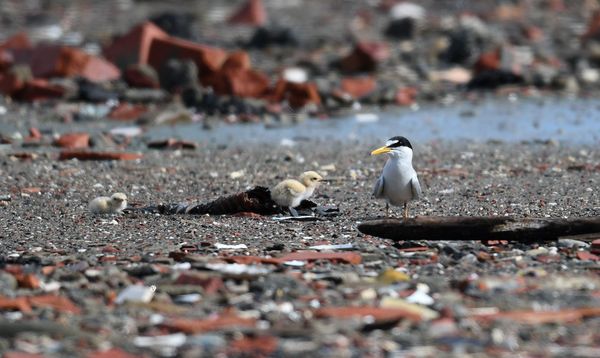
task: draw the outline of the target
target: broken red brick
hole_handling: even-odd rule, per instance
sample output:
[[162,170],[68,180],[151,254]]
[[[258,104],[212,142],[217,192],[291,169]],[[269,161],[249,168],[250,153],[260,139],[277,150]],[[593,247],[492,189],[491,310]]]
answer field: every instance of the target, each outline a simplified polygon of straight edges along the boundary
[[251,68],[251,64],[250,57],[247,52],[243,51],[235,51],[230,53],[221,68],[221,71],[240,70],[248,70]]
[[132,160],[141,159],[144,155],[136,153],[116,152],[101,152],[85,151],[69,150],[60,152],[58,160],[67,160],[71,159],[86,160]]
[[596,254],[596,255],[600,254],[600,239],[595,239],[597,240],[593,240],[591,246],[591,253]]
[[6,39],[0,46],[0,50],[23,49],[31,48],[32,46],[31,42],[29,38],[25,32],[20,32]]
[[577,253],[577,257],[579,260],[586,261],[599,261],[600,259],[600,257],[592,253],[585,251],[578,251]]
[[113,246],[110,245],[106,245],[108,246],[103,247],[101,251],[101,252],[106,253],[116,253],[120,251],[119,249]]
[[17,310],[24,313],[31,313],[32,309],[29,303],[25,297],[9,298],[4,297],[0,296],[0,310]]
[[91,81],[98,82],[112,80],[120,78],[120,71],[114,65],[107,61],[98,57],[88,54],[82,50],[70,47],[51,45],[40,45],[34,48],[30,49],[13,50],[15,63],[27,65],[31,67],[32,72],[35,77],[47,78],[52,77],[66,77],[81,76]]
[[42,137],[41,131],[38,128],[34,127],[30,127],[29,130],[29,138],[34,139],[41,139]]
[[523,310],[517,311],[511,311],[487,314],[477,314],[471,317],[483,321],[493,321],[501,319],[513,321],[524,324],[534,324],[532,325],[551,323],[568,323],[577,322],[585,318],[597,317],[600,316],[600,308],[595,307],[591,308],[585,308],[567,309],[556,311],[527,311]]
[[156,72],[153,68],[148,65],[144,64],[131,64],[126,70],[124,74],[124,78],[128,85],[132,87],[147,88],[159,88],[160,86],[158,76]]
[[34,274],[22,274],[14,276],[16,279],[19,287],[24,288],[32,289],[36,289],[40,287],[41,285],[40,279]]
[[0,93],[11,96],[15,95],[19,91],[24,88],[26,82],[15,73],[8,72],[6,73],[0,74]]
[[360,254],[355,252],[328,252],[306,251],[299,251],[290,253],[282,257],[276,258],[280,262],[292,261],[296,260],[301,261],[312,261],[321,260],[336,261],[343,262],[351,264],[359,264],[362,262],[362,258]]
[[501,53],[501,49],[497,49],[489,52],[482,53],[474,65],[474,72],[477,73],[490,70],[496,70],[500,68]]
[[77,306],[68,298],[63,296],[53,295],[43,295],[41,296],[37,296],[29,297],[29,301],[32,306],[39,307],[49,307],[54,309],[58,311],[71,313],[76,314],[81,314],[81,309]]
[[28,187],[24,188],[21,188],[21,193],[32,194],[36,194],[41,192],[41,188],[39,187]]
[[260,97],[264,95],[268,89],[269,85],[269,78],[261,72],[251,69],[238,71],[229,71],[223,72],[226,94],[228,94],[240,97]]
[[60,136],[54,143],[57,146],[63,148],[74,149],[85,148],[89,147],[89,141],[90,137],[88,133],[67,133]]
[[148,63],[158,71],[159,71],[165,62],[172,58],[181,59],[191,59],[197,66],[202,78],[205,74],[210,74],[219,71],[227,57],[227,53],[223,50],[219,48],[202,45],[193,42],[172,37],[167,38],[156,38],[152,41],[148,57]]
[[93,82],[99,82],[110,81],[118,79],[121,77],[121,72],[116,66],[109,62],[99,57],[93,56],[89,56],[83,67],[79,70],[77,74],[82,77],[87,79]]
[[353,51],[348,55],[340,60],[340,67],[342,71],[351,73],[356,72],[373,72],[377,67],[378,63],[382,62],[390,57],[390,51],[388,45],[384,43],[372,42],[363,42],[356,45]]
[[160,28],[151,22],[145,22],[130,30],[129,33],[114,39],[110,45],[103,50],[105,57],[124,70],[131,64],[148,64],[150,49],[153,40],[159,38],[166,39],[170,36]]
[[341,82],[341,90],[356,99],[360,98],[373,92],[376,88],[377,84],[374,78],[370,76],[364,76],[360,77],[348,78],[343,78]]
[[278,103],[286,99],[292,108],[300,108],[309,103],[313,103],[319,105],[322,103],[316,85],[312,83],[294,83],[283,80],[279,80],[275,87],[272,99]]
[[257,336],[253,337],[245,337],[232,341],[230,347],[234,356],[241,354],[244,356],[261,357],[268,357],[273,355],[278,346],[278,338],[273,336]]
[[139,104],[121,103],[113,108],[109,114],[108,118],[116,120],[127,121],[140,119],[139,118],[148,111],[146,106]]
[[228,22],[232,24],[244,24],[254,26],[261,26],[265,24],[267,20],[267,14],[264,6],[261,0],[249,0],[241,6],[229,17]]
[[232,262],[240,264],[247,264],[245,265],[254,264],[280,264],[279,259],[273,258],[268,258],[256,256],[230,256],[226,257],[220,257],[224,260],[228,262]]
[[415,88],[411,87],[403,87],[405,88],[400,88],[397,90],[395,98],[396,104],[403,106],[409,106],[415,103],[416,99],[417,91]]
[[63,87],[49,83],[46,79],[34,79],[26,82],[25,83],[22,89],[15,94],[15,97],[20,100],[29,101],[36,101],[41,100],[54,99],[63,97],[65,93],[65,89]]
[[173,284],[180,285],[194,285],[201,286],[206,294],[213,294],[223,287],[223,282],[220,277],[203,275],[201,274],[181,273],[177,278]]
[[150,148],[161,149],[197,149],[197,143],[189,141],[180,140],[172,138],[150,142],[146,145]]
[[221,316],[215,318],[199,319],[192,319],[180,318],[172,319],[160,325],[164,328],[175,331],[180,331],[189,334],[195,334],[232,328],[236,329],[243,328],[254,328],[256,324],[256,319],[252,318],[243,318],[231,315]]
[[131,354],[125,351],[118,348],[113,348],[103,351],[101,351],[93,352],[87,355],[86,358],[141,358],[145,356],[141,355],[137,355]]
[[326,307],[315,310],[315,317],[320,318],[338,318],[345,319],[349,318],[371,316],[377,321],[389,321],[405,319],[417,322],[421,320],[421,316],[417,313],[411,312],[406,310],[395,308],[387,308],[364,306],[350,307],[352,306],[347,306],[343,307]]

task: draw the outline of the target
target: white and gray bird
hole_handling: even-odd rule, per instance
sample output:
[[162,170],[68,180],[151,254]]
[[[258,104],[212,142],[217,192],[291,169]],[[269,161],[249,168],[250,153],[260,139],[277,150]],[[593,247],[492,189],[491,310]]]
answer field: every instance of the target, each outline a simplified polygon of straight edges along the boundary
[[283,180],[271,189],[271,199],[280,206],[287,207],[293,216],[298,216],[297,212],[294,208],[300,205],[301,201],[310,198],[323,179],[319,174],[314,171],[308,171],[301,174],[298,180],[292,179]]
[[376,198],[386,199],[386,216],[388,215],[389,209],[389,205],[398,206],[404,206],[403,218],[408,218],[408,202],[417,199],[421,196],[421,189],[417,174],[412,165],[413,150],[410,142],[404,137],[400,136],[396,136],[389,139],[384,146],[372,151],[370,155],[388,154],[388,159],[383,169],[382,173],[376,182],[374,187],[373,194]]
[[123,193],[114,193],[111,197],[101,196],[94,199],[88,204],[88,208],[92,213],[97,214],[114,214],[121,213],[127,206],[127,196]]

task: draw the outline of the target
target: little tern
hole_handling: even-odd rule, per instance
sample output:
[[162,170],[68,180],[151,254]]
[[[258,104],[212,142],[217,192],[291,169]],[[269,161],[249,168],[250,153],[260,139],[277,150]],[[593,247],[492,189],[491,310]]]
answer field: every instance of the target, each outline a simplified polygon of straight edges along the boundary
[[373,194],[376,198],[381,198],[386,200],[386,216],[388,216],[389,209],[389,205],[398,206],[404,205],[403,219],[408,218],[408,202],[419,198],[421,194],[421,189],[417,174],[412,165],[413,150],[410,142],[404,137],[400,136],[396,136],[389,139],[384,146],[372,151],[370,155],[388,154],[388,159],[383,169],[382,173],[376,182],[374,187]]
[[114,214],[122,212],[127,206],[127,196],[123,193],[114,193],[111,197],[101,196],[94,199],[89,203],[88,207],[91,212],[95,214]]
[[300,174],[299,180],[289,179],[284,180],[276,185],[271,191],[271,197],[274,202],[283,207],[287,207],[293,216],[298,216],[297,212],[294,208],[300,205],[301,201],[310,198],[323,179],[319,174],[314,171],[308,171]]

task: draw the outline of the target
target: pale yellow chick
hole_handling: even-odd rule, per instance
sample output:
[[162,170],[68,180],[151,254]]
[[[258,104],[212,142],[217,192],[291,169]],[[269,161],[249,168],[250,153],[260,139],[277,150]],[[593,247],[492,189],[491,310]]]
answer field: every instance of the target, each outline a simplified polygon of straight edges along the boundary
[[127,196],[123,193],[116,193],[109,197],[102,196],[94,199],[89,203],[88,207],[90,211],[95,214],[114,214],[122,212],[127,206]]
[[308,171],[301,174],[298,180],[292,179],[286,179],[276,185],[271,191],[271,199],[280,206],[287,207],[293,216],[298,216],[297,212],[294,208],[300,205],[301,201],[310,198],[323,179],[319,174],[314,171]]

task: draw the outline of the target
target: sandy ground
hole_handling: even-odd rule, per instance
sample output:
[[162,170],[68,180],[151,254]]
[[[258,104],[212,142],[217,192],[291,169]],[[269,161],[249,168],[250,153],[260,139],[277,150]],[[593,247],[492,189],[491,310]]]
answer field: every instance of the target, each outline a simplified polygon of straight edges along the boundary
[[[356,228],[360,222],[383,215],[384,203],[370,199],[370,190],[384,163],[385,158],[369,156],[369,152],[382,143],[360,142],[301,142],[292,147],[245,145],[242,137],[239,142],[226,147],[203,146],[193,151],[148,151],[142,160],[127,162],[99,162],[55,161],[50,153],[32,161],[20,161],[5,155],[0,156],[0,194],[11,194],[11,200],[0,205],[0,255],[4,262],[20,263],[39,273],[39,266],[85,262],[83,269],[96,268],[107,275],[111,267],[117,267],[122,276],[102,279],[92,284],[78,271],[79,282],[61,276],[45,277],[46,281],[64,281],[60,292],[85,308],[82,317],[95,316],[88,302],[104,290],[117,290],[136,281],[121,271],[136,265],[131,258],[141,256],[143,262],[174,265],[169,253],[191,246],[207,259],[224,255],[214,244],[245,244],[247,249],[236,251],[237,255],[276,256],[322,243],[351,244],[364,260],[360,265],[322,263],[302,268],[300,272],[344,272],[362,277],[380,272],[386,268],[401,268],[412,277],[411,285],[426,281],[434,293],[437,311],[444,312],[444,308],[494,306],[501,310],[532,309],[544,304],[555,309],[599,305],[597,263],[575,260],[569,252],[559,254],[560,259],[539,263],[529,251],[538,249],[538,245],[508,244],[497,250],[473,241],[458,243],[413,242],[397,243],[361,234]],[[424,198],[411,205],[411,215],[505,215],[519,217],[587,217],[600,215],[600,151],[596,148],[563,146],[553,143],[478,143],[427,142],[415,144],[414,164],[422,183]],[[91,215],[86,209],[87,202],[97,196],[119,191],[128,194],[131,206],[138,207],[160,203],[203,202],[259,185],[272,186],[282,179],[310,169],[318,171],[333,181],[320,188],[314,198],[318,204],[339,206],[341,215],[324,222],[276,222],[270,217],[251,218],[224,216],[158,215],[137,213],[105,217]],[[511,282],[529,268],[545,272],[533,275],[534,280],[558,275],[568,281],[585,279],[591,286],[574,296],[574,290],[558,291],[538,288],[538,293],[490,292],[461,301],[459,290],[451,284],[468,278],[504,275],[500,282]],[[367,333],[361,339],[378,354],[408,352],[424,345],[438,352],[449,344],[452,352],[457,349],[454,344],[437,342],[428,324]],[[552,338],[519,336],[530,328],[512,328],[514,342],[493,341],[493,328],[487,327],[474,336],[481,341],[468,349],[483,353],[490,345],[502,350],[527,349],[548,353],[544,343]],[[324,290],[312,289],[308,292],[323,299],[323,305],[351,305],[368,302],[362,295],[364,284],[342,280]],[[329,322],[332,327],[306,318],[302,335],[316,342],[311,352],[324,356],[327,338],[352,337],[361,330]],[[103,314],[117,318],[104,320],[102,325],[131,337],[142,334],[140,312],[106,307]],[[559,346],[569,345],[559,340],[598,328],[598,318],[575,326],[538,325],[534,334],[556,333]],[[244,295],[231,290],[219,299],[201,301],[193,316],[219,311],[224,308],[249,309],[233,299]],[[290,317],[271,318],[268,333],[281,339],[277,353],[292,353],[285,348],[286,334],[276,328]],[[426,246],[425,259],[435,254],[437,263],[409,260],[405,249],[421,245]],[[474,257],[482,251],[503,257],[524,256],[524,261],[495,258],[492,263]],[[102,262],[106,245],[118,248],[118,262]],[[257,295],[248,305],[258,307],[273,301],[273,297]],[[472,336],[457,317],[454,337]],[[122,314],[133,319],[135,329],[122,331]],[[31,294],[32,290],[3,288],[3,295]],[[365,353],[366,348],[355,342],[346,342],[348,350]],[[59,352],[79,352],[67,339]],[[7,347],[18,348],[20,339],[3,340]],[[187,344],[177,352],[197,352],[198,347]],[[156,274],[140,278],[146,284],[152,284]],[[231,179],[231,173],[244,170],[242,177]],[[380,338],[395,344],[386,349]],[[298,297],[288,292],[295,307]],[[547,249],[557,245],[545,243],[540,248]],[[126,349],[146,349],[122,344]],[[373,300],[379,300],[384,293],[378,292]],[[70,319],[81,324],[83,318]]]

